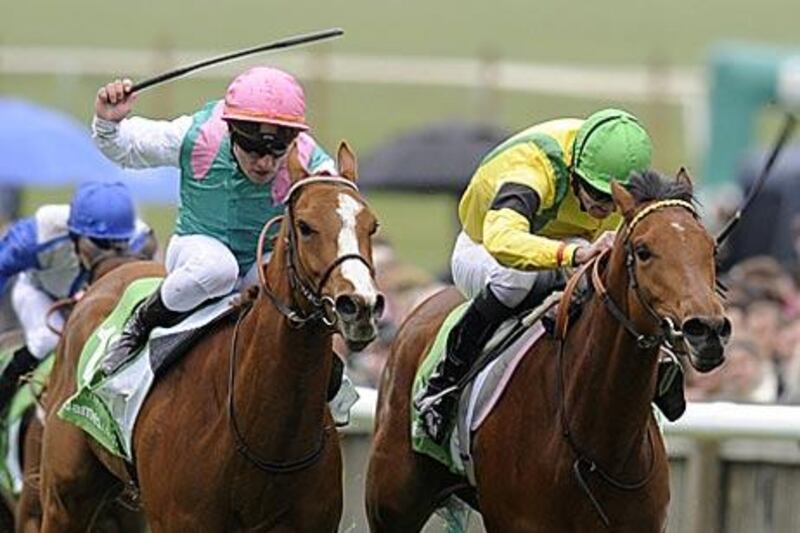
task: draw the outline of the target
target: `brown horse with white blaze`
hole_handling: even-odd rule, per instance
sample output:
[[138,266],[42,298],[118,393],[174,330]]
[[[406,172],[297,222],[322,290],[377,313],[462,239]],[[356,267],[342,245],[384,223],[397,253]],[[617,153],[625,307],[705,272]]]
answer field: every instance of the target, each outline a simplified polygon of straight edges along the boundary
[[612,251],[594,264],[591,277],[594,290],[574,324],[536,343],[524,357],[495,408],[473,436],[472,449],[477,486],[472,487],[438,463],[411,450],[409,408],[414,375],[445,317],[462,299],[455,290],[446,290],[424,302],[402,325],[383,375],[378,404],[375,436],[367,480],[367,510],[372,532],[418,532],[434,509],[451,493],[460,494],[479,509],[489,532],[576,533],[605,530],[623,533],[656,533],[665,531],[669,491],[669,473],[665,447],[650,404],[656,388],[659,347],[664,341],[687,354],[692,365],[703,373],[721,364],[731,327],[715,289],[715,243],[694,213],[691,179],[682,170],[674,182],[650,172],[634,177],[630,192],[614,183],[612,195],[625,220]]
[[[363,347],[375,337],[377,320],[385,301],[375,286],[371,256],[371,237],[378,225],[375,216],[356,189],[356,159],[345,142],[338,150],[339,176],[310,176],[298,161],[296,145],[289,150],[289,168],[293,184],[286,201],[287,208],[269,265],[262,272],[260,285],[245,292],[236,324],[222,323],[213,328],[161,377],[147,398],[138,418],[133,437],[136,476],[143,508],[152,532],[217,531],[269,531],[336,532],[342,509],[341,455],[336,431],[325,400],[332,367],[332,334],[338,331],[353,348]],[[56,410],[75,389],[75,367],[85,340],[111,310],[125,287],[136,278],[163,274],[163,267],[154,263],[138,263],[116,269],[93,286],[71,315],[51,380],[42,456],[43,532],[85,531],[104,492],[132,480],[124,461],[109,454],[81,430],[57,418]]]

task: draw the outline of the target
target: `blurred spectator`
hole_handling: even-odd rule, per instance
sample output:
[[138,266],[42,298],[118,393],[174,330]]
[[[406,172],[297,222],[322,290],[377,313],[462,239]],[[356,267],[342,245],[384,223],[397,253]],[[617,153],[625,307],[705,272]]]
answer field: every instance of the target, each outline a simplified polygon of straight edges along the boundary
[[787,398],[790,393],[785,383],[792,380],[791,391],[800,388],[800,378],[789,377],[792,371],[800,376],[800,349],[800,310],[797,285],[789,271],[771,257],[759,256],[747,259],[731,268],[724,280],[728,287],[726,311],[733,326],[733,337],[726,351],[726,362],[722,367],[708,374],[689,373],[687,394],[691,400],[722,400],[765,403]]
[[701,401],[736,401],[758,403],[773,403],[777,397],[777,375],[770,360],[765,357],[758,342],[743,335],[732,340],[726,350],[726,362],[718,369],[707,374],[692,373],[687,391],[690,400]]

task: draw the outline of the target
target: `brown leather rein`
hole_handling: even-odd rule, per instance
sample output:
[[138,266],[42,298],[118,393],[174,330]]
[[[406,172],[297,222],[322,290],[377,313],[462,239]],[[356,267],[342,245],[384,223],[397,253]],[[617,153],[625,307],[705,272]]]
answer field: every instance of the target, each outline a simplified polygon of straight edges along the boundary
[[293,327],[299,328],[319,319],[326,327],[332,327],[335,323],[334,302],[331,297],[322,294],[323,289],[333,272],[347,260],[358,260],[366,266],[372,276],[374,276],[374,266],[359,254],[347,254],[337,257],[325,270],[316,286],[310,282],[297,259],[297,238],[294,226],[294,200],[298,192],[305,186],[316,183],[323,183],[344,185],[358,192],[358,188],[353,181],[340,177],[313,176],[299,181],[293,185],[287,194],[284,201],[287,205],[288,223],[288,235],[285,242],[287,249],[286,264],[289,280],[293,293],[299,293],[312,306],[312,312],[306,313],[279,300],[270,287],[266,275],[266,266],[263,262],[264,243],[272,225],[283,220],[283,215],[275,217],[266,223],[260,233],[257,248],[257,261],[260,286],[275,307],[289,322]]
[[[287,248],[286,259],[286,269],[293,295],[301,294],[312,307],[312,311],[307,313],[290,304],[282,302],[274,293],[268,283],[263,255],[264,245],[270,229],[274,224],[283,220],[283,215],[275,217],[266,222],[259,235],[256,260],[260,287],[273,305],[287,320],[291,327],[300,328],[319,320],[326,328],[332,328],[336,323],[333,300],[328,296],[322,295],[322,291],[334,270],[347,260],[358,260],[365,264],[369,270],[370,274],[374,276],[374,267],[360,254],[347,254],[337,257],[325,270],[316,286],[311,284],[297,261],[297,240],[294,227],[293,203],[299,196],[298,191],[305,186],[317,183],[344,185],[358,192],[357,186],[350,180],[340,177],[312,176],[299,181],[293,185],[285,197],[284,202],[287,206],[288,226],[288,235],[284,243]],[[236,419],[234,396],[238,336],[241,323],[252,308],[251,303],[240,314],[234,327],[230,354],[228,384],[228,409],[230,426],[234,436],[237,451],[252,464],[261,470],[273,474],[287,474],[303,470],[315,464],[321,457],[325,447],[330,427],[323,427],[313,449],[297,459],[282,461],[268,460],[257,455],[247,444]]]
[[607,250],[581,266],[569,280],[560,301],[555,330],[555,336],[558,344],[557,371],[557,392],[561,415],[562,433],[576,458],[573,464],[573,472],[581,489],[587,496],[606,528],[610,528],[610,520],[599,501],[590,488],[585,475],[595,473],[605,482],[618,490],[633,491],[640,489],[647,485],[655,472],[655,446],[650,428],[646,431],[650,452],[650,464],[644,477],[636,482],[623,482],[614,477],[577,443],[570,427],[565,398],[563,364],[565,343],[568,330],[568,309],[573,294],[580,280],[591,270],[591,284],[612,316],[634,337],[639,348],[648,351],[657,348],[666,342],[672,349],[683,336],[670,319],[661,317],[641,294],[635,275],[635,264],[636,258],[631,246],[630,240],[634,229],[643,218],[659,210],[670,207],[681,207],[687,209],[693,216],[698,217],[692,203],[676,199],[671,199],[651,203],[639,211],[625,228],[622,243],[626,251],[626,267],[628,274],[628,282],[642,305],[661,327],[661,333],[657,335],[640,334],[633,322],[621,309],[608,292],[600,275],[600,266],[609,255],[611,250]]

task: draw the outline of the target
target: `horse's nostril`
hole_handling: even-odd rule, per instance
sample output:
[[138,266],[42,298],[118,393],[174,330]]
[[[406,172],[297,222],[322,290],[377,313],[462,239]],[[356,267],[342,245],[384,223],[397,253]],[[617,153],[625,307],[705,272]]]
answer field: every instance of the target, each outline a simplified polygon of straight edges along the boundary
[[373,310],[374,317],[380,318],[383,314],[385,310],[385,298],[382,294],[378,294],[376,300]]
[[352,297],[345,295],[343,295],[336,298],[335,306],[337,311],[342,317],[346,318],[355,317],[358,313],[358,305]]
[[702,319],[698,318],[692,318],[685,321],[682,325],[682,329],[684,334],[689,337],[701,337],[705,336],[709,332],[709,328]]
[[725,317],[693,317],[686,320],[682,325],[683,332],[688,337],[700,338],[699,337],[717,336],[724,339],[730,336],[731,332],[731,322]]

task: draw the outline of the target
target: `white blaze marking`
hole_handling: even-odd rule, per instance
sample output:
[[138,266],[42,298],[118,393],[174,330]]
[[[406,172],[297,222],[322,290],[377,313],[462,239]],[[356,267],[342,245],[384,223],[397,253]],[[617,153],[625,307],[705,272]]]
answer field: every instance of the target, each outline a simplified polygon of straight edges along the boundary
[[[337,242],[338,246],[338,257],[350,254],[361,255],[356,230],[356,223],[357,217],[363,206],[350,195],[339,193],[339,206],[336,211],[340,218],[342,223]],[[361,295],[366,301],[369,306],[374,305],[377,297],[377,292],[373,280],[367,267],[363,262],[354,259],[345,261],[340,267],[343,277],[353,285],[355,293]]]
[[672,222],[671,225],[674,228],[678,231],[681,232],[685,231],[685,229],[681,224],[676,222]]

